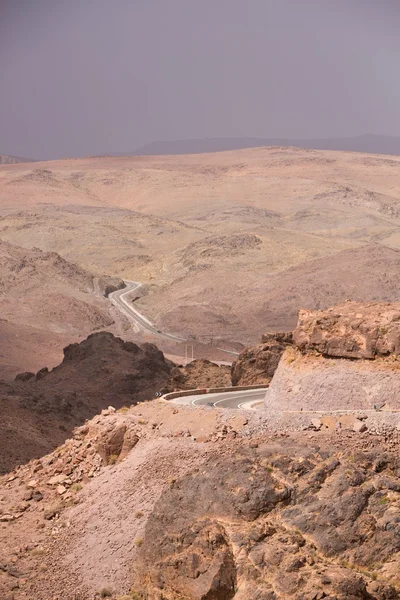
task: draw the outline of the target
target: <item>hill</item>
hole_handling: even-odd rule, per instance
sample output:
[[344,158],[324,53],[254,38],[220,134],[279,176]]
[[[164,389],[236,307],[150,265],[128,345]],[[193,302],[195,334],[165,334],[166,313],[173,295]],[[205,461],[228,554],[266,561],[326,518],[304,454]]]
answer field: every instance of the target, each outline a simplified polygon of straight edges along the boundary
[[320,597],[341,600],[397,600],[399,596],[399,462],[396,435],[372,436],[346,430],[330,433],[304,431],[293,433],[268,431],[268,415],[206,409],[191,409],[154,401],[119,412],[107,411],[75,430],[73,436],[49,455],[30,462],[1,478],[0,517],[0,597],[9,600],[43,600],[83,598],[164,598],[171,600],[237,599],[300,600]]
[[[259,340],[260,333],[269,329],[292,329],[299,307],[317,308],[344,300],[350,292],[357,299],[396,300],[398,291],[396,285],[396,253],[400,248],[400,157],[280,147],[270,147],[193,155],[71,159],[46,163],[3,165],[0,169],[0,239],[27,248],[37,247],[46,252],[53,252],[97,277],[105,273],[129,280],[145,282],[137,306],[161,328],[185,336],[192,334],[207,342],[237,341],[248,344]],[[339,267],[343,259],[352,277],[347,277]]]
[[0,401],[2,416],[0,427],[0,472],[5,472],[20,464],[49,452],[66,439],[74,427],[83,423],[112,404],[116,408],[135,404],[139,401],[150,399],[169,381],[171,365],[157,348],[150,344],[137,345],[120,339],[107,332],[99,332],[78,343],[72,344],[64,348],[64,357],[61,363],[50,371],[45,367],[36,374],[27,372],[18,375],[15,382],[0,383]]
[[8,378],[20,370],[37,369],[44,365],[54,366],[60,358],[60,347],[66,343],[79,339],[90,332],[112,326],[115,321],[111,315],[109,303],[96,285],[93,275],[86,270],[62,258],[55,252],[44,252],[36,248],[30,249],[22,248],[8,242],[0,241],[0,309],[2,317],[0,321],[0,330],[2,334],[2,346],[0,352],[3,357],[0,366],[0,377]]
[[368,134],[353,137],[333,138],[294,139],[280,138],[254,138],[250,137],[238,138],[211,138],[153,142],[145,145],[136,150],[133,154],[141,156],[150,155],[193,154],[226,151],[257,147],[282,146],[321,150],[332,150],[391,155],[400,155],[400,137]]
[[32,159],[30,159],[19,157],[2,154],[0,154],[0,165],[7,164],[15,164],[19,163],[36,162]]

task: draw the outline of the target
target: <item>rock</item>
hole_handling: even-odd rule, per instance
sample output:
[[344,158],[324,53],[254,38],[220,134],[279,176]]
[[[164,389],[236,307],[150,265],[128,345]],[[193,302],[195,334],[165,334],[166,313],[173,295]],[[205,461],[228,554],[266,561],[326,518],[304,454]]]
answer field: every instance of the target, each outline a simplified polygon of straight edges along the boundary
[[386,356],[390,354],[400,354],[400,303],[385,304],[381,303],[371,303],[363,304],[355,302],[347,302],[327,311],[320,310],[316,311],[300,310],[298,324],[293,334],[293,343],[302,351],[315,350],[326,356],[363,359],[372,359],[378,356]]
[[285,333],[271,333],[263,335],[263,344],[254,347],[246,348],[233,363],[231,370],[232,385],[236,386],[247,385],[264,384],[269,383],[275,372],[279,363],[281,357],[285,349],[292,344],[292,334],[287,332]]
[[353,426],[353,430],[358,433],[362,433],[366,431],[368,429],[366,425],[363,421],[356,419],[354,422]]
[[40,491],[36,490],[35,490],[32,495],[32,499],[36,502],[38,502],[42,500],[43,499],[43,495]]
[[66,475],[62,474],[61,474],[53,476],[53,477],[47,481],[48,485],[52,486],[57,485],[62,483],[67,479]]
[[234,597],[236,589],[236,570],[233,555],[224,528],[219,524],[206,519],[191,525],[186,529],[182,530],[179,536],[180,552],[179,561],[174,560],[172,541],[168,536],[164,540],[160,549],[160,556],[156,564],[149,562],[147,568],[148,572],[147,577],[148,582],[154,577],[154,587],[156,587],[158,578],[157,573],[162,573],[162,591],[172,592],[178,590],[179,596],[196,600],[210,598],[229,600]]
[[[235,596],[237,585],[237,569],[228,534],[222,523],[235,523],[235,531],[239,521],[248,525],[271,511],[281,502],[290,502],[291,494],[289,489],[274,481],[265,466],[258,468],[255,477],[251,476],[251,460],[238,456],[220,459],[212,457],[195,477],[190,473],[168,489],[157,503],[147,522],[144,541],[135,567],[135,580],[141,584],[140,592],[146,597],[182,597],[200,600],[208,598],[229,600]],[[269,527],[260,523],[261,531],[255,534],[256,538],[265,539]],[[246,540],[242,545],[247,545],[248,535],[246,530],[243,536]],[[252,450],[254,456],[258,450]]]
[[121,450],[118,460],[119,462],[125,459],[129,452],[135,447],[139,440],[138,435],[132,430],[128,429],[125,433]]
[[9,522],[15,520],[15,516],[10,514],[6,514],[4,515],[0,515],[0,522]]
[[[68,346],[64,349],[64,358],[61,364],[53,368],[40,370],[37,375],[37,381],[1,383],[2,393],[19,398],[2,404],[2,417],[0,421],[0,444],[1,448],[0,475],[12,472],[16,465],[30,462],[33,457],[42,456],[59,446],[71,435],[74,427],[100,413],[105,408],[111,416],[116,417],[116,410],[154,397],[155,392],[162,389],[169,379],[172,363],[152,344],[137,345],[131,342],[126,342],[106,331],[102,331],[93,334],[79,343]],[[98,315],[100,321],[88,323],[89,329],[97,329],[102,326],[103,310],[83,304],[92,316]],[[104,306],[105,326],[109,324],[108,309]],[[41,263],[41,270],[46,267]],[[107,420],[113,420],[108,415]]]
[[97,451],[103,460],[105,464],[108,464],[111,456],[115,457],[115,461],[118,458],[121,452],[127,427],[125,424],[123,424],[118,426],[110,432],[106,431],[103,433],[97,445]]
[[62,485],[58,485],[56,489],[56,490],[59,495],[63,495],[67,490],[67,488]]
[[115,291],[120,290],[126,287],[126,285],[123,280],[116,277],[105,277],[98,278],[98,287],[103,296],[108,297],[111,293]]
[[16,382],[20,381],[21,382],[26,382],[35,378],[35,373],[29,372],[24,372],[16,375],[15,380]]
[[7,570],[7,572],[11,577],[18,578],[22,577],[24,575],[13,565],[8,565]]
[[322,426],[322,422],[321,420],[317,418],[313,418],[312,420],[311,418],[311,424],[313,428],[317,431],[319,431],[320,430]]
[[97,445],[97,451],[105,464],[122,460],[126,457],[129,452],[138,442],[139,438],[132,429],[127,429],[126,424],[121,424],[110,432],[108,431],[103,434],[100,438]]
[[27,487],[29,488],[33,488],[32,489],[36,487],[38,485],[38,481],[36,480],[31,480],[27,483]]
[[49,369],[46,367],[44,367],[37,372],[36,377],[36,381],[38,381],[45,377],[49,372]]

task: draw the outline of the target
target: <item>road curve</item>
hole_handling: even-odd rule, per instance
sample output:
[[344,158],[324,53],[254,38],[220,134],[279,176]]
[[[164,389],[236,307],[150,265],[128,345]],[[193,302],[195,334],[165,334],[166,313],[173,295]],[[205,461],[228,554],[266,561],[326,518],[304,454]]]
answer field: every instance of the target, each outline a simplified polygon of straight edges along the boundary
[[[209,406],[223,408],[252,408],[252,405],[263,402],[265,395],[265,388],[258,389],[231,391],[189,396],[174,399],[170,401],[179,404],[197,406]],[[178,342],[183,342],[187,339],[160,331],[130,303],[126,300],[132,293],[143,285],[139,282],[126,281],[126,287],[120,290],[110,293],[108,297],[112,304],[118,308],[130,321],[132,321],[137,332],[141,331],[150,333],[158,338]],[[220,349],[231,354],[238,355],[236,352]]]
[[[161,339],[177,342],[182,342],[189,341],[185,338],[179,337],[168,333],[162,332],[155,327],[154,324],[145,317],[129,303],[126,299],[133,292],[141,287],[143,283],[130,281],[125,281],[126,287],[120,290],[110,293],[108,297],[112,304],[118,308],[134,325],[135,331],[139,332],[141,331],[148,332]],[[238,352],[217,347],[216,349],[231,355],[234,356],[239,356]]]
[[136,290],[140,288],[142,284],[138,282],[125,282],[128,286],[109,294],[109,298],[112,304],[118,308],[131,321],[133,321],[135,329],[138,332],[142,331],[151,333],[153,335],[161,339],[178,342],[186,341],[185,339],[171,334],[160,332],[151,322],[132,306],[132,303],[129,303],[126,298]]
[[177,404],[193,406],[209,406],[217,408],[252,408],[252,405],[263,403],[266,392],[266,388],[259,389],[242,390],[195,395],[180,397],[168,401]]

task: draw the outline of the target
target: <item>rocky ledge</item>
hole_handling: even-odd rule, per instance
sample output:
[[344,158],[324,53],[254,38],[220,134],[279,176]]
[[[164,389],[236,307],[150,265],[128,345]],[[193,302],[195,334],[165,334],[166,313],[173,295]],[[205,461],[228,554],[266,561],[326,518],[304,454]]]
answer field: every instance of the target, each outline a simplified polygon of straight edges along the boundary
[[300,311],[298,325],[293,334],[293,346],[287,348],[271,383],[266,398],[266,406],[269,411],[289,418],[300,425],[310,418],[310,413],[323,414],[336,414],[339,422],[342,415],[352,413],[364,421],[367,427],[377,428],[382,424],[395,427],[400,424],[400,303],[395,304],[347,302],[326,311]]
[[362,359],[373,359],[378,356],[400,355],[400,303],[371,303],[363,304],[349,301],[325,311],[300,310],[298,324],[294,334],[294,343],[302,352],[316,351],[326,356]]

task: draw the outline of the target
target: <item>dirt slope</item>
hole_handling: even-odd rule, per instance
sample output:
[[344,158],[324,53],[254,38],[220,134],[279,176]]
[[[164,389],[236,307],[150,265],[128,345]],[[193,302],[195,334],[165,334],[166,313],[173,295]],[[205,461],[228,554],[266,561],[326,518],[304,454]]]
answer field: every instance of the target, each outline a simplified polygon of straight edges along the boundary
[[0,379],[12,380],[18,372],[22,370],[31,371],[38,371],[44,364],[50,368],[56,366],[62,359],[62,349],[69,340],[65,335],[56,333],[49,330],[40,330],[33,326],[25,326],[12,323],[0,318]]
[[99,416],[76,431],[73,437],[49,456],[36,460],[1,479],[0,518],[0,589],[3,600],[32,600],[118,598],[132,590],[131,597],[168,600],[235,599],[302,600],[321,597],[343,600],[397,600],[400,593],[398,556],[399,466],[396,437],[383,438],[346,432],[330,434],[304,432],[283,437],[265,431],[266,421],[256,415],[206,409],[190,409],[157,402],[139,405],[126,412]]

